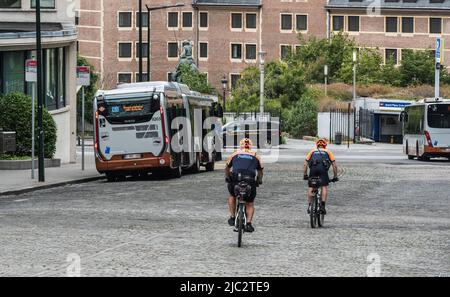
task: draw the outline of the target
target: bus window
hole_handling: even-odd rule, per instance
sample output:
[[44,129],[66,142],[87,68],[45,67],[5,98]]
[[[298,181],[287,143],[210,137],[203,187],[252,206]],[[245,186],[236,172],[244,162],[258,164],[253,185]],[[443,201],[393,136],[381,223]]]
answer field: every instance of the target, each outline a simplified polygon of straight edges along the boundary
[[434,104],[428,106],[428,126],[431,128],[445,129],[450,128],[450,104]]
[[154,100],[153,96],[149,95],[148,97],[142,97],[110,99],[106,98],[105,103],[105,112],[103,113],[107,120],[112,124],[122,124],[141,123],[150,121],[156,111],[157,112],[159,109],[160,103],[159,98]]

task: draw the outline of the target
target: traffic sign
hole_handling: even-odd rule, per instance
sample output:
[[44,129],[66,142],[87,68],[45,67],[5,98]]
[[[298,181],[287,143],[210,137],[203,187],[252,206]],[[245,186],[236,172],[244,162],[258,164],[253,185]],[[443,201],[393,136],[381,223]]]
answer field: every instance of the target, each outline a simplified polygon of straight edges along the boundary
[[27,59],[25,65],[25,81],[28,82],[37,82],[37,60],[33,59]]
[[86,66],[78,66],[77,69],[77,86],[90,86],[90,67]]
[[436,43],[436,63],[441,63],[442,49],[442,40],[441,38],[437,38]]

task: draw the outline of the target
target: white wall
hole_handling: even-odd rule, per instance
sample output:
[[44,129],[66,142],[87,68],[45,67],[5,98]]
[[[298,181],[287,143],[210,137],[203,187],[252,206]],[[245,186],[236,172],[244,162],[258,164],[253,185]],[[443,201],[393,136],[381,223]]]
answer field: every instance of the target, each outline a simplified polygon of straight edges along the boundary
[[57,130],[56,152],[54,157],[57,159],[61,159],[61,163],[67,163],[71,162],[71,123],[70,119],[71,117],[70,110],[70,106],[65,108],[54,111],[50,111],[50,115],[51,114],[56,124]]
[[323,113],[318,113],[318,129],[317,127],[318,134],[317,136],[321,138],[325,138],[328,139],[330,135],[330,113],[328,112],[321,112]]

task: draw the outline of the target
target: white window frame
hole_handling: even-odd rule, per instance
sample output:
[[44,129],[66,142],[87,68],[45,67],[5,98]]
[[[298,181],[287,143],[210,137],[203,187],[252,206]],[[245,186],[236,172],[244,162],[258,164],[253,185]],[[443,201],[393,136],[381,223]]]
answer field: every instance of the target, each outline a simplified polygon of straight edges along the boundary
[[[134,18],[134,12],[132,11],[117,11],[117,23],[116,25],[118,30],[121,31],[129,31],[133,30],[134,26],[135,19]],[[123,13],[130,13],[131,15],[131,26],[129,27],[120,27],[120,14]]]
[[[134,42],[130,41],[118,41],[117,44],[117,59],[120,61],[132,61],[134,56]],[[131,56],[129,57],[120,57],[120,44],[131,44]]]

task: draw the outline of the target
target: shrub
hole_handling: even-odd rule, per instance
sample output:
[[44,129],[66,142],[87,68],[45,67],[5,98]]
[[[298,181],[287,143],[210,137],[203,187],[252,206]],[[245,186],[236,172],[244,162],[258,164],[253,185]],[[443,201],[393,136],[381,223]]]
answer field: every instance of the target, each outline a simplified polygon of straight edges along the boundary
[[315,136],[317,133],[317,115],[318,109],[316,100],[318,95],[318,92],[314,90],[308,90],[287,114],[287,118],[285,124],[285,128],[288,133],[294,137],[298,138],[302,138],[304,136]]
[[[31,156],[31,151],[32,127],[31,123],[32,113],[32,103],[30,97],[20,93],[8,94],[0,97],[0,127],[7,131],[16,131],[17,156]],[[52,158],[56,150],[56,130],[57,132],[56,125],[52,117],[46,109],[43,110],[43,125],[45,133],[45,140],[44,153],[46,158]],[[37,153],[38,145],[37,108],[37,105],[35,111],[36,115],[35,132],[36,137],[35,146]]]

